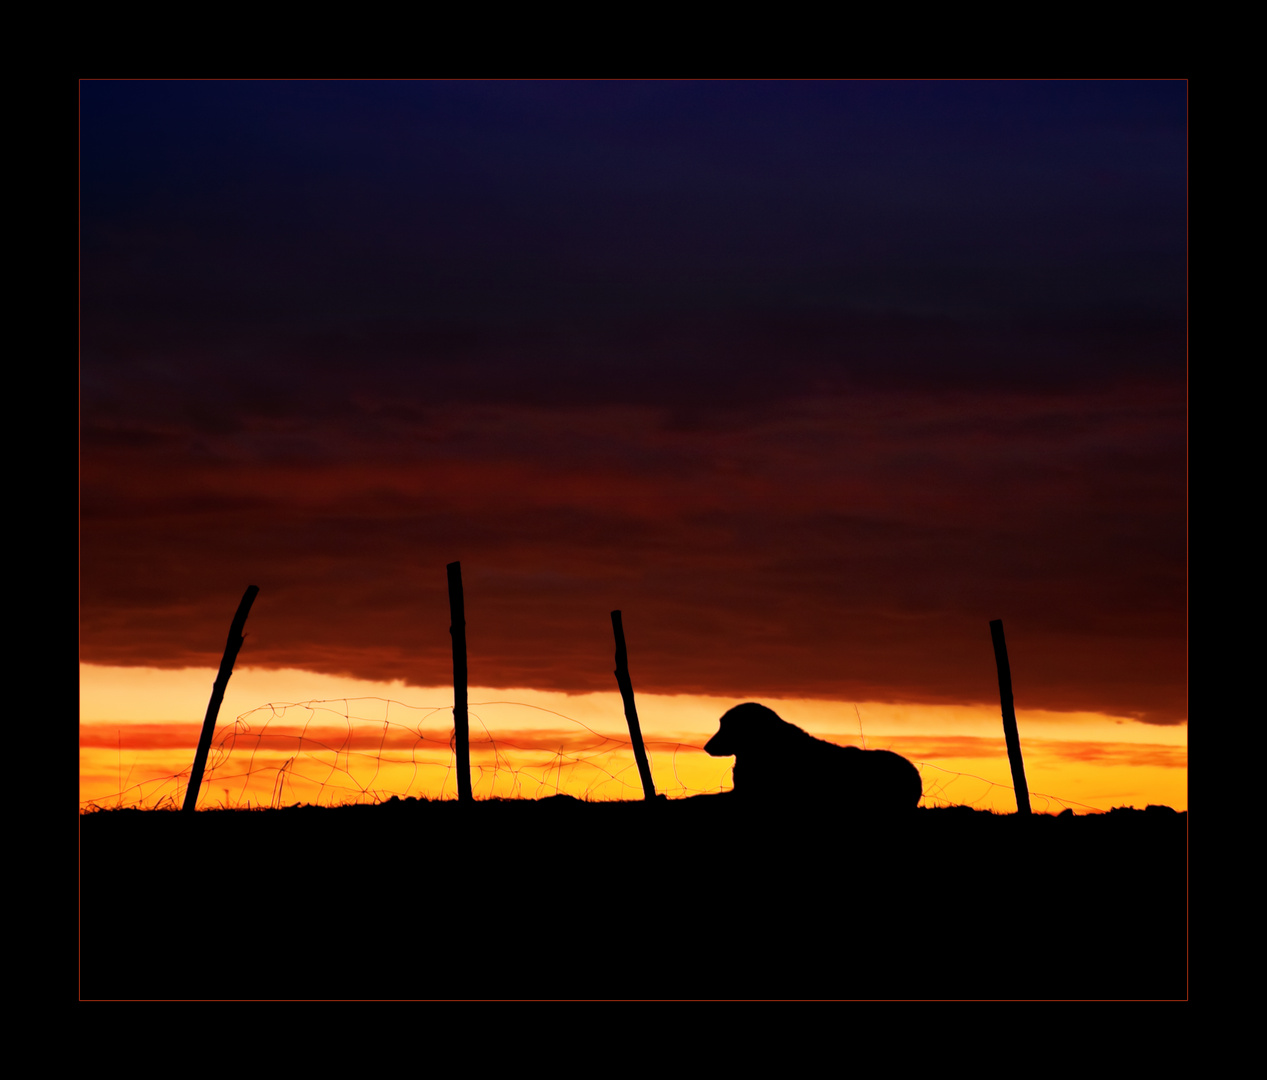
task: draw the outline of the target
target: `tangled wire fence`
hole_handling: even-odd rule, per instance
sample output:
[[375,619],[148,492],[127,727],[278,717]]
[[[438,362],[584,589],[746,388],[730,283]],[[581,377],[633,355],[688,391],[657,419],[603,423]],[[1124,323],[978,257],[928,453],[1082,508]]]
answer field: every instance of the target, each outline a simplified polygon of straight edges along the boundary
[[[416,706],[385,698],[345,698],[294,703],[268,703],[246,713],[215,731],[199,806],[232,809],[381,802],[393,797],[454,798],[457,790],[450,705]],[[593,801],[641,799],[643,795],[630,739],[602,732],[563,714],[521,702],[477,702],[470,705],[472,786],[476,798],[534,799],[559,793]],[[657,792],[675,798],[725,790],[730,784],[731,759],[710,758],[700,745],[648,738],[646,745],[655,772]],[[992,805],[992,796],[1011,792],[1005,785],[917,760],[924,782],[923,805]],[[85,810],[125,805],[149,808],[179,807],[189,776],[189,768],[127,786],[111,797],[84,801]],[[1036,811],[1082,805],[1032,792]],[[551,718],[548,726],[532,726],[533,713]],[[495,737],[491,729],[511,733]]]

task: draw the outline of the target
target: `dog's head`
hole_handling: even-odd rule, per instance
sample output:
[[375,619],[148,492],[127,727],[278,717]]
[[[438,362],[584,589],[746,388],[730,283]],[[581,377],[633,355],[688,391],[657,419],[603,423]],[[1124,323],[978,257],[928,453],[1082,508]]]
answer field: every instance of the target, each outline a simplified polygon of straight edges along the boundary
[[729,710],[721,717],[719,731],[709,740],[704,749],[710,756],[722,756],[737,755],[745,748],[778,737],[789,725],[772,710],[760,704],[751,702],[739,705]]

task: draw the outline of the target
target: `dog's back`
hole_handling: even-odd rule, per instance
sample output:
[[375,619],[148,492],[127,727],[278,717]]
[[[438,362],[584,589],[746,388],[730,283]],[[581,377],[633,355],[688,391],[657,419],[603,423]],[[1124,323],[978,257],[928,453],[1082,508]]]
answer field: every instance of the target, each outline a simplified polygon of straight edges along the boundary
[[922,796],[922,781],[915,765],[894,752],[839,746],[816,738],[780,717],[765,706],[747,702],[728,711],[721,719],[719,731],[704,747],[711,756],[735,756],[734,791],[739,796],[764,802],[829,804],[848,811],[892,814],[914,809]]

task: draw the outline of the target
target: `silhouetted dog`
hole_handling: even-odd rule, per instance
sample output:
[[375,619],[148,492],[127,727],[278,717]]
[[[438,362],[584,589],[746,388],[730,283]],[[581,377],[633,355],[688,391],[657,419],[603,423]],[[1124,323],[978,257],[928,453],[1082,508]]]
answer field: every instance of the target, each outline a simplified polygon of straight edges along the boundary
[[913,764],[894,752],[839,746],[816,738],[758,703],[745,703],[731,709],[721,717],[719,731],[704,747],[711,756],[735,756],[734,791],[737,797],[765,802],[829,804],[842,810],[888,815],[906,812],[916,807],[922,795],[922,778]]

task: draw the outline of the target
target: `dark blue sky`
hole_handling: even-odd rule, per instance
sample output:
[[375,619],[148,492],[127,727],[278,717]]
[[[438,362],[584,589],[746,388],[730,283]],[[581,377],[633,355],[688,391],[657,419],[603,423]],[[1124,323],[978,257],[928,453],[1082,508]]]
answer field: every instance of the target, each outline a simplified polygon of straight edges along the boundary
[[[1010,333],[1082,335],[1098,356],[1105,333],[1146,335],[1175,327],[1184,305],[1185,84],[1176,82],[740,83],[117,83],[85,83],[83,112],[85,312],[133,335],[138,321],[181,337],[330,336],[377,330],[425,339],[441,327],[547,332],[574,325],[602,359],[627,323],[747,323],[868,324],[874,336],[901,338],[893,318],[995,340]],[[840,368],[931,363],[838,344],[825,350]],[[1080,360],[1038,348],[1011,361],[1018,367],[1067,368]],[[1115,363],[1182,364],[1182,352],[1162,357],[1119,357]]]
[[[296,623],[269,654],[279,663],[382,675],[382,636],[400,645],[403,671],[430,647],[405,629],[406,608],[432,601],[446,561],[478,552],[507,606],[559,624],[561,657],[515,660],[516,615],[489,663],[566,684],[587,647],[573,621],[623,590],[598,565],[559,585],[557,561],[589,566],[596,552],[638,572],[622,593],[654,610],[733,612],[742,595],[766,605],[768,620],[728,642],[741,655],[770,635],[797,643],[796,657],[738,665],[824,693],[857,692],[869,676],[814,668],[823,629],[857,600],[859,621],[895,619],[903,603],[932,611],[906,649],[960,656],[950,641],[976,618],[1006,616],[1010,597],[1056,653],[1076,606],[1130,657],[1116,707],[1128,714],[1132,686],[1150,700],[1134,712],[1186,713],[1186,692],[1172,675],[1185,636],[1186,82],[83,82],[81,85],[85,658],[159,663],[203,649],[197,610],[231,582],[281,577],[313,626],[324,594],[364,579],[345,602],[391,609],[361,641],[318,641]],[[685,632],[656,644],[662,689],[744,681]],[[964,697],[949,660],[909,686],[886,674],[870,690],[951,700]],[[1007,569],[980,564],[998,537],[989,501],[1020,506],[1046,492],[1048,503],[1008,520]],[[217,567],[200,586],[193,571],[152,575],[146,604],[130,599],[147,571],[168,560]],[[163,624],[149,654],[127,651],[108,627]],[[1052,670],[1053,700],[1079,700],[1077,659]],[[368,549],[357,528],[371,519],[403,545]],[[945,492],[946,505],[899,508],[913,490]],[[871,667],[901,671],[902,632]],[[659,578],[687,550],[687,591]],[[441,475],[461,475],[464,492],[427,496]],[[295,550],[325,543],[312,569],[296,570]],[[629,497],[618,507],[603,503],[604,475]],[[294,504],[297,475],[323,506]],[[849,501],[854,484],[893,499]],[[1166,668],[1165,693],[1141,689]],[[729,442],[747,431],[751,460]]]

